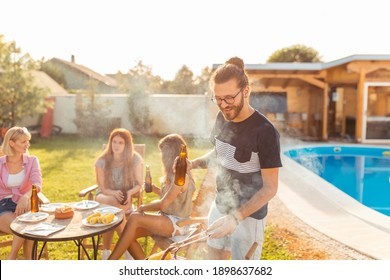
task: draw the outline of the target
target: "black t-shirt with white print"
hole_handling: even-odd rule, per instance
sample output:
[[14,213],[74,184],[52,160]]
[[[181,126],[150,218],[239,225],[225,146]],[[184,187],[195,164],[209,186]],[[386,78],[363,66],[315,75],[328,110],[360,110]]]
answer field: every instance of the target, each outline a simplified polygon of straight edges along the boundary
[[[236,122],[226,121],[221,112],[218,113],[215,125],[211,134],[211,140],[215,147],[216,153],[216,162],[217,170],[216,177],[217,191],[216,204],[220,212],[227,214],[232,212],[237,209],[254,195],[263,186],[263,182],[261,174],[261,169],[281,167],[279,134],[267,118],[256,110],[250,117],[241,122]],[[267,214],[267,204],[250,216],[257,219],[263,219]]]

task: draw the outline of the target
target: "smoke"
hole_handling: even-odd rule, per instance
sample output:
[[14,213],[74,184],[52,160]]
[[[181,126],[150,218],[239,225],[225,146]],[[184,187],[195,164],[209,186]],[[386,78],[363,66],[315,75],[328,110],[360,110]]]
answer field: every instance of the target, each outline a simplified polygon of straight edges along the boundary
[[324,171],[324,167],[320,161],[317,154],[306,153],[302,153],[297,159],[294,159],[303,166],[310,170],[316,174],[320,176],[322,175]]
[[206,105],[208,101],[204,95],[195,95],[190,98],[186,95],[162,95],[154,95],[150,96],[149,104],[150,106],[150,117],[153,121],[152,130],[153,133],[163,135],[173,133],[177,133],[186,136],[204,137],[205,139],[210,134],[209,123],[210,121],[208,108]]
[[206,173],[202,181],[200,188],[196,197],[194,201],[193,216],[198,217],[207,216],[211,205],[215,198],[216,194],[216,188],[215,173],[213,168],[209,168]]
[[195,137],[193,138],[192,139],[192,147],[195,149],[213,149],[213,147],[211,142],[209,138],[210,137]]
[[319,158],[318,152],[317,154],[314,149],[308,148],[295,148],[297,149],[292,149],[285,152],[285,156],[286,155],[291,158],[298,163],[316,174],[320,176],[324,171],[324,167]]

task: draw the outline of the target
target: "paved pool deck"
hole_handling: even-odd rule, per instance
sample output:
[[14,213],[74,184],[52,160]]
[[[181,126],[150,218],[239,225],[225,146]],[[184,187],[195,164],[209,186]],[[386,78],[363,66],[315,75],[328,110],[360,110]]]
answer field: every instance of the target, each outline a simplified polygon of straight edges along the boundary
[[[286,156],[282,155],[283,168],[280,169],[279,186],[277,195],[290,211],[303,221],[312,227],[333,239],[338,241],[355,250],[374,259],[390,260],[390,218],[361,204],[344,193],[323,179]],[[304,142],[292,139],[282,139],[282,151],[292,148],[320,145],[355,145],[357,144],[337,143],[328,142],[324,143]]]

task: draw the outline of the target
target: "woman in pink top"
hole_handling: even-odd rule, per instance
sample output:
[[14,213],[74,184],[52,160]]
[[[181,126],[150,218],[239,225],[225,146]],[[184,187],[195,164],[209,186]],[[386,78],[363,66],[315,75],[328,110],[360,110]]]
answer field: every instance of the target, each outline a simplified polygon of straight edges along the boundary
[[[18,216],[29,211],[31,207],[30,199],[31,195],[32,184],[36,184],[39,192],[41,190],[42,182],[42,177],[39,162],[37,157],[28,155],[28,149],[30,146],[31,135],[26,128],[16,127],[12,127],[7,131],[0,149],[0,178],[0,231],[7,233],[11,233],[10,226],[11,222]],[[8,259],[16,259],[20,248],[23,244],[23,251],[25,259],[31,259],[32,247],[32,241],[26,240],[14,235],[10,254]]]

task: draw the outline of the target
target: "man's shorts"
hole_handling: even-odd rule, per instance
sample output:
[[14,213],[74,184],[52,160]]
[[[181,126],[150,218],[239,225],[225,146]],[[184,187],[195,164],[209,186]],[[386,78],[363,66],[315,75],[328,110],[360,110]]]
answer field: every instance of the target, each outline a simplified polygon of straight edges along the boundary
[[[266,224],[266,217],[260,220],[255,219],[251,217],[247,217],[239,223],[235,230],[232,234],[220,239],[208,239],[207,244],[213,248],[227,251],[231,251],[233,260],[244,260],[247,254],[254,242],[259,243],[254,253],[250,259],[256,260],[260,259],[262,250],[262,246],[264,239],[264,232]],[[214,202],[211,207],[209,214],[208,221],[209,225],[221,217],[227,215],[220,213]]]

